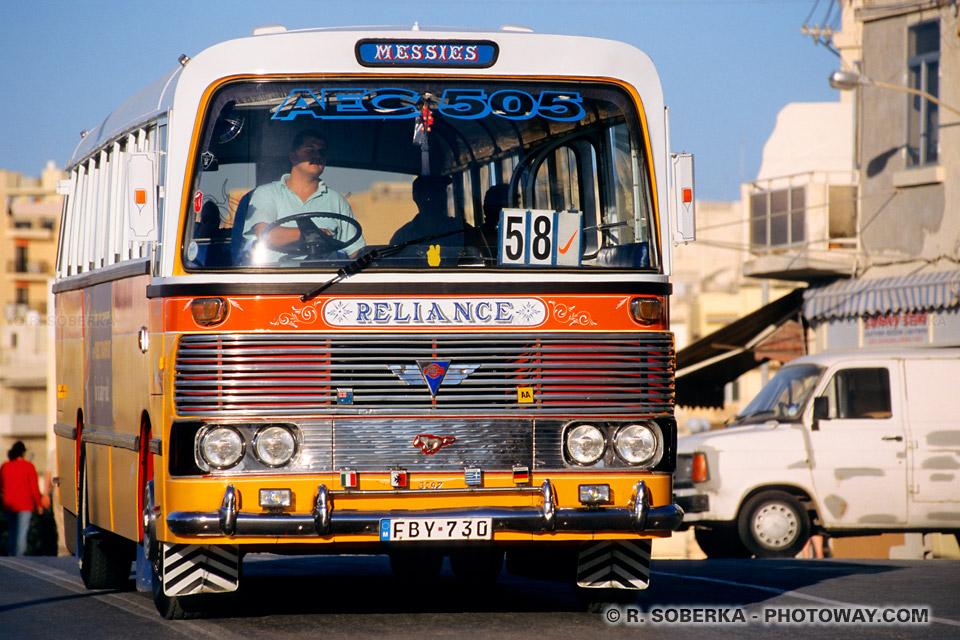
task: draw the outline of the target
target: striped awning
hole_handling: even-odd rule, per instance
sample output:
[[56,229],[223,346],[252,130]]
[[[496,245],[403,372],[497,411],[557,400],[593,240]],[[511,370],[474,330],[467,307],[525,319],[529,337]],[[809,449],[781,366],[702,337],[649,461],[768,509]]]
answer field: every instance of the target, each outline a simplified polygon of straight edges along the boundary
[[810,288],[804,293],[803,315],[809,321],[890,313],[941,309],[960,306],[960,270],[921,273],[903,276],[884,278],[844,280],[822,287]]

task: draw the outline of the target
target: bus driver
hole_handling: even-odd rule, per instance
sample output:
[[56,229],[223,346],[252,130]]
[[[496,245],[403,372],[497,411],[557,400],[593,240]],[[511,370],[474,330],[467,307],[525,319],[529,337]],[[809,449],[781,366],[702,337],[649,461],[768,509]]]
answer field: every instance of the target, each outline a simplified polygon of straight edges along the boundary
[[341,249],[347,256],[353,257],[365,244],[351,208],[345,198],[328,187],[320,177],[326,165],[327,142],[323,134],[314,130],[301,131],[294,139],[290,151],[291,171],[277,181],[257,187],[251,196],[243,236],[250,241],[255,238],[254,261],[258,263],[278,261],[286,253],[281,249],[291,247],[301,240],[301,230],[293,220],[268,230],[270,225],[280,219],[298,214],[321,213],[336,214],[341,217],[309,216],[309,220],[334,239],[346,242],[356,235],[356,239]]

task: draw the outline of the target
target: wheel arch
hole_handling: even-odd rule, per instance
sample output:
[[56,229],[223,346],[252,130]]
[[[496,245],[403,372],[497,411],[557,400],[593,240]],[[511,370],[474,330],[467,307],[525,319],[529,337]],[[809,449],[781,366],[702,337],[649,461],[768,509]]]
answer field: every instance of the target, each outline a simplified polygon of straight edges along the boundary
[[806,509],[813,531],[820,531],[821,523],[817,504],[811,493],[801,486],[787,483],[770,483],[756,486],[742,496],[737,507],[734,522],[738,522],[745,504],[757,495],[769,491],[781,491],[795,497]]

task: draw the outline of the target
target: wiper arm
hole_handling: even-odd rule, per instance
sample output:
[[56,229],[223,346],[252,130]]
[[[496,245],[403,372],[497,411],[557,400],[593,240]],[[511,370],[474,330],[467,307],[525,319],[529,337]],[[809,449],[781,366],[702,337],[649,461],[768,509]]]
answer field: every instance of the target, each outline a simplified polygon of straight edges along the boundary
[[465,229],[461,227],[460,229],[422,237],[376,249],[362,255],[339,269],[336,275],[323,284],[300,296],[301,302],[306,302],[314,298],[325,290],[349,276],[360,272],[382,258],[396,254],[411,245],[420,244],[456,234],[463,233]]

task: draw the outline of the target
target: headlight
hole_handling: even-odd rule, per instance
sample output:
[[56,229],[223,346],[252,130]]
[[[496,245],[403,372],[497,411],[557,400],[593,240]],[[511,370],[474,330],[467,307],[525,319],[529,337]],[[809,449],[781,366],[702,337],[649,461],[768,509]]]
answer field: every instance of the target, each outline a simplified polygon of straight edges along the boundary
[[614,439],[614,447],[622,459],[631,464],[643,464],[653,461],[659,450],[659,437],[649,426],[638,424],[633,424],[621,428],[617,433]]
[[592,425],[580,425],[568,430],[566,437],[566,448],[571,459],[580,464],[591,464],[602,458],[605,448],[605,438],[600,429]]
[[231,467],[237,464],[243,456],[244,450],[244,443],[242,438],[236,430],[228,427],[214,427],[204,434],[200,442],[200,451],[204,459],[209,465],[218,469],[223,469]]
[[269,426],[259,431],[254,441],[254,450],[259,460],[270,467],[280,467],[290,461],[296,452],[296,440],[291,431],[286,428],[278,426]]

